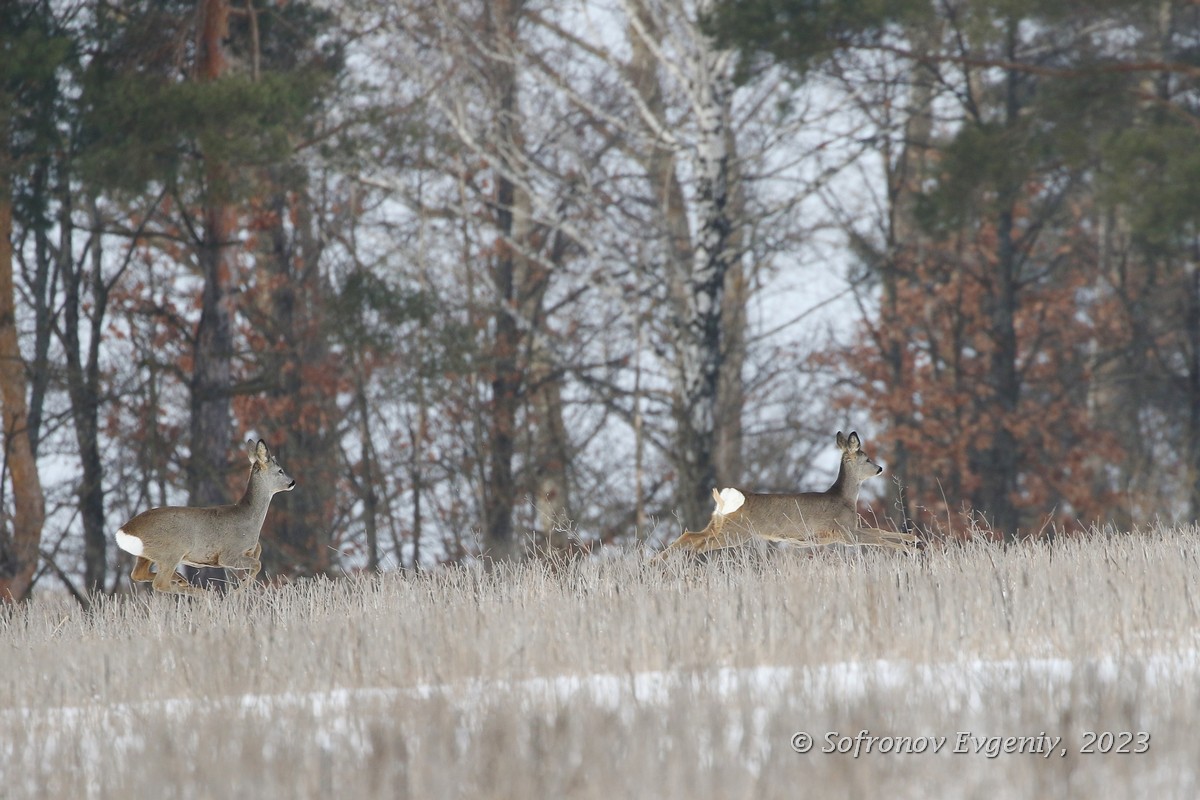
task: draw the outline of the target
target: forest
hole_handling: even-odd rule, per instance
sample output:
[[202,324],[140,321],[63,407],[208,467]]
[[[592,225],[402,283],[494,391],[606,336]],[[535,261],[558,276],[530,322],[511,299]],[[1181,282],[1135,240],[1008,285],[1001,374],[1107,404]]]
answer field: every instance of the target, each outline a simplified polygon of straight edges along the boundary
[[943,541],[977,535],[1007,541],[1192,520],[1200,516],[1200,5],[1181,0],[352,0],[13,0],[0,4],[0,478],[0,597],[19,601],[40,587],[64,587],[80,598],[127,589],[129,562],[111,532],[146,507],[232,503],[246,486],[245,439],[264,438],[299,485],[274,503],[263,531],[265,572],[270,578],[423,568],[466,559],[585,554],[607,546],[648,547],[707,521],[714,485],[781,491],[823,487],[836,430],[857,429],[886,474],[873,482],[876,523]]

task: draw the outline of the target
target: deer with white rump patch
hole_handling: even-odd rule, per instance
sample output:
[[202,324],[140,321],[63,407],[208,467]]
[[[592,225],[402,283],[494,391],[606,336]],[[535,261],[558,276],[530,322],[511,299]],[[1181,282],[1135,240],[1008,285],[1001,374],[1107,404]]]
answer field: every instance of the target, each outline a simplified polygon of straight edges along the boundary
[[790,494],[766,494],[744,493],[736,488],[712,489],[716,507],[707,526],[699,532],[685,532],[655,557],[661,559],[672,551],[685,550],[698,554],[748,543],[755,538],[771,541],[786,541],[808,546],[835,544],[855,546],[868,545],[904,550],[917,541],[913,534],[862,526],[856,509],[861,482],[882,473],[882,468],[870,460],[862,450],[860,437],[854,431],[847,438],[839,431],[835,440],[842,454],[839,472],[834,484],[827,491]]
[[261,568],[259,557],[261,553],[260,532],[274,493],[294,490],[295,482],[279,465],[263,441],[247,441],[251,471],[245,494],[237,504],[207,507],[159,507],[141,513],[122,526],[115,534],[116,543],[123,550],[135,556],[131,577],[134,582],[151,582],[156,591],[200,595],[207,594],[206,590],[190,585],[175,569],[180,563],[196,567],[220,567],[244,571],[240,587],[245,587],[256,577]]

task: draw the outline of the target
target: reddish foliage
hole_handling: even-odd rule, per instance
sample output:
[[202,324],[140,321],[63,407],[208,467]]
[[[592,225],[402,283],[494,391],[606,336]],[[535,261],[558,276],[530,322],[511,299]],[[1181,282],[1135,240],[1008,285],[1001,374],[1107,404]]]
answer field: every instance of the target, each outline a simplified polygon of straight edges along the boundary
[[892,281],[894,302],[884,301],[877,317],[864,322],[851,345],[829,359],[848,375],[836,402],[869,415],[885,429],[878,441],[882,458],[894,462],[902,452],[904,473],[899,476],[909,511],[918,524],[961,534],[960,513],[988,515],[977,502],[989,463],[985,456],[1001,430],[1006,430],[1017,445],[1017,490],[1010,500],[1019,512],[1022,533],[1036,532],[1047,524],[1091,523],[1111,517],[1119,501],[1105,469],[1120,458],[1120,447],[1089,409],[1097,343],[1110,345],[1119,325],[1110,306],[1096,299],[1094,271],[1085,248],[1076,247],[1085,238],[1073,231],[1022,256],[1029,260],[1017,288],[1013,325],[1016,333],[1019,394],[1015,408],[1006,408],[990,379],[997,343],[990,314],[1000,290],[995,263],[995,229],[982,225],[949,241],[922,244],[899,254],[885,279]]

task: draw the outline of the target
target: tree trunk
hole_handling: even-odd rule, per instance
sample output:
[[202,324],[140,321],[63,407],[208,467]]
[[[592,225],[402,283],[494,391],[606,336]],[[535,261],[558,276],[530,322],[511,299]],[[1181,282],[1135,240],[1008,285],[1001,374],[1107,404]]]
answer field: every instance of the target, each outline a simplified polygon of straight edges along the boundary
[[[379,500],[378,486],[376,476],[374,444],[371,437],[370,416],[371,407],[367,397],[367,379],[361,364],[355,363],[353,367],[354,373],[355,406],[358,413],[358,429],[361,451],[361,473],[358,483],[358,494],[363,504],[363,521],[367,550],[367,570],[376,571],[380,564],[378,532]],[[359,360],[354,354],[350,354],[353,363]],[[401,554],[397,553],[398,563],[402,563]]]
[[1191,520],[1200,520],[1200,270],[1195,262],[1190,262],[1183,268],[1185,313],[1184,318],[1185,337],[1184,350],[1187,354],[1185,383],[1187,388],[1187,418],[1184,449],[1186,461],[1187,489],[1190,516]]
[[[193,506],[210,506],[229,502],[230,449],[233,445],[231,398],[233,341],[229,291],[232,272],[228,249],[234,228],[234,215],[221,196],[224,190],[225,177],[222,165],[209,161],[206,165],[206,197],[204,206],[202,239],[198,244],[198,260],[203,280],[201,316],[193,344],[193,373],[191,383],[190,457],[188,468],[189,503]],[[198,0],[196,80],[204,82],[217,80],[225,73],[226,65],[223,43],[228,34],[228,0]],[[195,578],[202,582],[224,576],[224,569],[201,570]]]
[[[696,187],[693,210],[697,225],[695,237],[691,234],[686,197],[674,163],[679,151],[661,143],[638,155],[657,200],[671,306],[670,326],[675,359],[672,365],[674,437],[672,457],[677,473],[676,503],[685,528],[702,529],[711,512],[711,491],[717,481],[717,460],[731,481],[740,477],[741,439],[741,357],[745,342],[739,341],[743,321],[735,317],[731,340],[727,343],[723,315],[727,307],[744,310],[744,297],[724,298],[728,274],[737,268],[735,213],[738,205],[730,194],[733,137],[730,126],[733,53],[717,50],[711,39],[697,30],[694,34],[702,46],[687,65],[698,132],[692,159]],[[650,43],[660,35],[650,9],[638,3],[630,27],[629,80],[643,105],[664,128],[668,119],[658,73],[658,56]],[[744,277],[736,270],[730,282],[735,292],[744,287]],[[726,354],[737,360],[724,375]]]
[[[423,464],[425,445],[428,434],[427,410],[425,400],[422,392],[417,399],[418,417],[415,427],[410,425],[410,436],[411,452],[409,462],[409,474],[413,498],[411,534],[413,548],[410,568],[415,572],[421,570],[421,552],[424,529],[424,518],[423,501],[425,490],[424,468]],[[403,565],[403,553],[397,542],[396,553],[397,564]]]
[[[895,391],[906,391],[911,379],[905,364],[905,336],[901,323],[907,311],[899,306],[900,286],[913,266],[921,257],[922,232],[916,216],[916,206],[922,183],[929,171],[927,162],[933,133],[933,84],[936,77],[925,64],[913,64],[908,105],[904,122],[901,149],[888,177],[889,199],[889,216],[887,250],[880,275],[882,292],[883,339],[880,344],[890,387]],[[911,515],[908,496],[902,491],[908,478],[909,450],[904,438],[914,425],[906,403],[894,407],[887,421],[890,457],[889,471],[899,482],[891,482],[890,499],[901,515],[900,526],[907,529]],[[934,29],[922,28],[909,32],[919,50],[931,50],[941,35],[940,26]],[[912,480],[923,481],[925,476],[912,476]]]
[[723,366],[722,317],[725,280],[735,256],[730,245],[736,222],[730,215],[729,175],[731,154],[729,148],[730,106],[733,88],[731,52],[717,50],[708,37],[699,36],[707,46],[691,63],[698,140],[692,157],[695,180],[695,214],[698,224],[688,273],[683,276],[684,298],[675,313],[677,367],[674,378],[678,400],[676,410],[676,448],[680,458],[680,511],[685,525],[694,530],[702,528],[711,513],[711,491],[716,482],[715,458],[718,390]]
[[532,389],[530,402],[535,418],[533,457],[535,500],[541,549],[547,553],[563,551],[571,545],[568,536],[573,518],[570,500],[570,486],[568,469],[571,462],[570,443],[563,416],[562,381],[554,373],[549,358],[535,350],[534,361],[530,370]]
[[[718,378],[714,465],[716,483],[722,487],[740,485],[744,479],[743,426],[742,416],[745,404],[744,368],[747,351],[747,308],[750,292],[749,280],[741,256],[743,241],[740,227],[735,225],[731,229],[728,245],[729,260],[724,283],[721,314],[722,338],[721,370]],[[730,165],[728,215],[731,220],[745,219],[745,199],[740,172],[736,169],[737,159],[736,141],[732,130],[727,130],[727,152]]]
[[[998,189],[996,265],[984,282],[988,292],[985,301],[991,325],[991,352],[988,367],[989,409],[984,409],[993,419],[993,434],[977,457],[977,473],[982,477],[976,507],[988,517],[992,527],[1008,541],[1015,540],[1018,534],[1019,519],[1015,501],[1020,463],[1017,442],[1011,428],[1015,420],[1021,389],[1018,371],[1018,342],[1015,323],[1020,275],[1014,236],[1015,206],[1020,187],[1002,184]],[[1010,71],[1006,83],[1005,121],[1010,127],[1019,124],[1021,104],[1017,96],[1017,75]],[[1009,55],[1015,59],[1015,23],[1010,22]]]
[[[64,255],[55,256],[49,241],[49,233],[53,229],[51,220],[47,219],[45,223],[34,226],[34,234],[36,254],[33,281],[28,290],[33,301],[34,331],[33,351],[29,371],[29,393],[28,422],[30,444],[35,458],[39,450],[46,395],[54,372],[50,367],[49,353],[56,309],[57,259],[65,260],[72,257],[64,247]],[[53,171],[49,158],[41,158],[34,170],[30,190],[35,193],[34,206],[40,208],[48,208],[52,202],[49,176]],[[70,192],[59,191],[60,197],[66,204],[61,212],[59,221],[64,238],[69,237],[70,213]]]
[[[270,433],[279,446],[289,448],[288,466],[299,482],[298,490],[282,497],[264,527],[264,537],[276,548],[264,552],[264,562],[276,569],[311,575],[327,573],[331,565],[331,534],[340,466],[335,440],[340,369],[330,356],[322,299],[332,294],[317,266],[321,262],[320,245],[312,235],[312,214],[304,191],[296,192],[296,202],[289,204],[288,194],[278,189],[270,198],[266,216],[268,229],[260,231],[255,261],[262,332],[267,345],[258,358],[273,403],[262,424],[274,427]],[[280,177],[274,174],[264,180],[279,185]],[[289,219],[295,220],[290,233],[286,225]]]
[[[496,256],[493,276],[497,297],[497,308],[494,317],[495,331],[490,353],[493,373],[488,446],[490,466],[485,494],[486,504],[486,548],[493,558],[515,558],[519,548],[515,538],[512,519],[515,500],[515,481],[513,463],[515,452],[515,430],[522,383],[518,362],[519,333],[511,304],[513,298],[512,253],[508,252]],[[501,180],[498,202],[503,205],[510,194],[504,190],[509,182]],[[510,250],[506,244],[499,244],[502,250]],[[502,217],[511,213],[500,212]]]
[[[28,596],[37,564],[45,514],[44,499],[36,460],[29,436],[25,363],[20,353],[15,313],[15,290],[13,272],[11,171],[6,154],[0,154],[0,406],[2,411],[5,464],[13,492],[13,511],[11,532],[0,530],[0,601],[20,601]],[[7,146],[8,136],[0,129],[0,144]]]
[[516,490],[514,473],[515,433],[523,383],[519,360],[521,337],[516,318],[517,300],[515,289],[517,254],[514,250],[514,210],[517,188],[511,178],[514,168],[508,150],[518,146],[518,88],[514,57],[522,0],[498,0],[485,10],[486,36],[498,58],[492,61],[492,89],[495,93],[496,135],[494,158],[498,167],[495,173],[495,222],[497,237],[492,263],[494,333],[491,346],[492,390],[488,431],[489,467],[485,489],[485,548],[493,559],[517,558],[521,550],[512,529]]
[[[107,538],[104,510],[103,470],[99,442],[99,411],[101,403],[99,373],[100,344],[107,301],[107,291],[101,270],[102,252],[98,242],[93,242],[91,280],[93,301],[86,363],[82,360],[80,334],[83,284],[88,274],[81,268],[75,268],[70,258],[64,258],[63,286],[65,294],[63,336],[67,367],[66,374],[72,414],[83,474],[77,494],[84,539],[84,585],[90,591],[103,591],[105,586]],[[101,221],[93,199],[90,210],[95,231],[101,230]]]
[[1018,279],[1013,241],[1013,211],[1006,208],[999,213],[997,260],[989,294],[992,351],[989,361],[989,403],[994,423],[992,435],[980,454],[977,472],[982,478],[976,507],[987,516],[992,527],[1008,541],[1017,539],[1019,521],[1015,500],[1020,460],[1016,440],[1011,430],[1019,402],[1020,382],[1017,370],[1018,345],[1015,324]]

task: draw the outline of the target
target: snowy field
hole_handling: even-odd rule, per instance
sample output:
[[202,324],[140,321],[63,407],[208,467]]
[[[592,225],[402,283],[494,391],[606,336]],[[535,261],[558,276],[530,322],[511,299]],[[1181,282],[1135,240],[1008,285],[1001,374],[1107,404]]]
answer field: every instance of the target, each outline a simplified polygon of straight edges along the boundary
[[0,611],[0,798],[259,797],[868,797],[1200,797],[1200,611],[1200,532],[1189,527],[1004,548],[976,545],[902,557],[878,553],[773,551],[656,569],[633,557],[592,560],[554,571],[542,565],[310,582],[200,600],[142,595],[103,599],[89,612],[57,596]]

